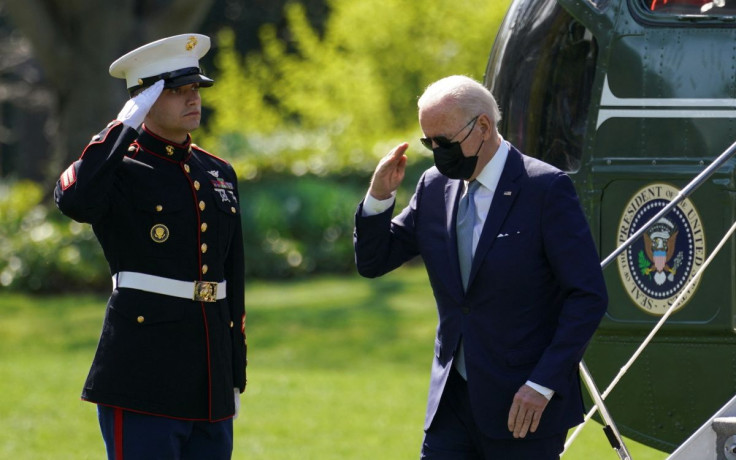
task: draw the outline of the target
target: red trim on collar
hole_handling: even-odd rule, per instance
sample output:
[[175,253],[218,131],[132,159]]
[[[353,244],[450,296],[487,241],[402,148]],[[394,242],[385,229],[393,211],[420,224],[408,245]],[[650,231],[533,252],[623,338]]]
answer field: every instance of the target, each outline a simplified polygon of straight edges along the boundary
[[228,161],[213,154],[203,149],[197,145],[196,144],[192,144],[192,149],[195,149],[209,156],[226,164],[230,164],[229,163]]

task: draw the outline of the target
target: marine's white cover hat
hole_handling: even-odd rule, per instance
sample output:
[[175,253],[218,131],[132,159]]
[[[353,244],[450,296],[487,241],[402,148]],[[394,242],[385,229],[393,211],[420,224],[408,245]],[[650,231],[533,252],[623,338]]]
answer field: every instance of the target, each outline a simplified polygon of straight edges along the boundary
[[109,69],[110,76],[125,79],[128,90],[132,92],[141,87],[148,86],[163,78],[167,89],[197,82],[202,86],[209,86],[213,85],[213,80],[203,75],[199,67],[199,59],[206,54],[210,47],[210,38],[204,35],[191,33],[164,38],[147,44],[129,52],[112,63]]

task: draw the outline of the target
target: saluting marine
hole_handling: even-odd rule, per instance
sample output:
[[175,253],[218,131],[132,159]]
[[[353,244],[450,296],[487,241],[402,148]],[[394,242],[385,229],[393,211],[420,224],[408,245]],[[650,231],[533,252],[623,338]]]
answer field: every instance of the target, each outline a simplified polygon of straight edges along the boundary
[[113,285],[98,346],[81,398],[98,405],[100,425],[109,458],[230,458],[232,454],[232,419],[237,416],[240,394],[246,386],[246,363],[243,240],[236,174],[230,164],[193,144],[189,133],[200,125],[201,111],[200,87],[210,87],[214,81],[201,73],[198,60],[210,49],[210,38],[197,34],[183,34],[152,42],[122,56],[109,67],[111,76],[125,79],[131,97],[118,116],[87,145],[80,158],[64,171],[56,185],[55,198],[59,210],[76,221],[90,223],[109,263]]

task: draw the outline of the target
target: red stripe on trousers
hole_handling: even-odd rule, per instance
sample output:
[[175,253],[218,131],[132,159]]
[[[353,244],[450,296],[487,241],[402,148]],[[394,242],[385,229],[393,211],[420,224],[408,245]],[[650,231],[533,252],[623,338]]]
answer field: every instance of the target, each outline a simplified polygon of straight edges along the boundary
[[123,460],[123,410],[119,408],[114,408],[114,438],[115,460]]

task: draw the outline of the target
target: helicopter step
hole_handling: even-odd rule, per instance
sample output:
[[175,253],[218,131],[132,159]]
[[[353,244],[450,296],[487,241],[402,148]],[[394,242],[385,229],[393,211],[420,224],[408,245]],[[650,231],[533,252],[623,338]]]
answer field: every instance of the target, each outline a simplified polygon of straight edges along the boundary
[[694,459],[711,460],[736,460],[736,397],[734,397],[717,412],[677,449],[666,460],[689,460]]

